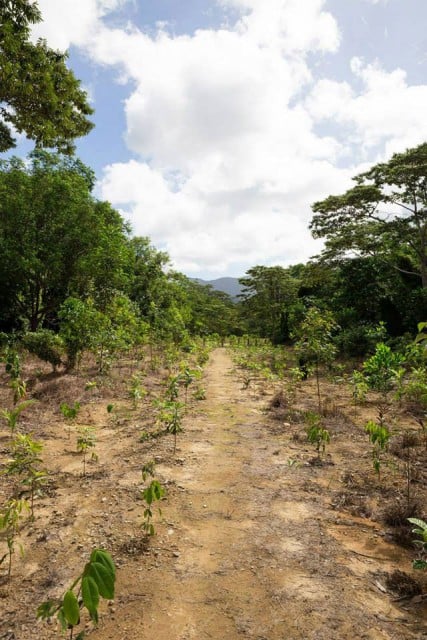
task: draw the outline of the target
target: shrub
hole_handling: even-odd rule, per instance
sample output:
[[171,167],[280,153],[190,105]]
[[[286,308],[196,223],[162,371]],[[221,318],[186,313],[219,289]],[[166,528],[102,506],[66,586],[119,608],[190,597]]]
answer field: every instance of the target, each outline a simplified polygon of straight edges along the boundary
[[60,336],[49,330],[45,329],[41,329],[36,332],[27,333],[23,338],[23,343],[26,349],[31,353],[35,355],[42,360],[52,365],[54,371],[62,362],[62,358],[64,351],[64,343]]

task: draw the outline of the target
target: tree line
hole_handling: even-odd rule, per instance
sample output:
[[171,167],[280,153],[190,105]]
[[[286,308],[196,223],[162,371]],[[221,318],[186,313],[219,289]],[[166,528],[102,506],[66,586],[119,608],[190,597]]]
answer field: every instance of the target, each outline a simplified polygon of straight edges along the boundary
[[0,151],[8,151],[15,145],[14,132],[23,133],[36,144],[26,161],[15,157],[0,160],[0,332],[20,334],[42,330],[70,333],[72,324],[81,337],[86,323],[99,324],[100,335],[123,333],[125,325],[135,326],[159,338],[182,342],[190,335],[254,333],[280,344],[294,340],[309,308],[333,313],[337,328],[337,342],[342,352],[352,355],[366,352],[379,325],[395,337],[415,332],[417,323],[427,317],[427,143],[398,154],[354,178],[355,186],[343,194],[333,195],[313,204],[313,216],[310,226],[313,236],[325,239],[325,250],[307,263],[287,267],[254,265],[241,280],[244,292],[236,304],[225,294],[202,285],[171,269],[168,255],[152,246],[148,237],[131,237],[129,226],[112,206],[93,197],[94,172],[73,155],[75,138],[87,134],[93,126],[88,118],[92,113],[86,95],[66,63],[67,55],[50,49],[43,39],[34,44],[30,39],[31,26],[42,19],[36,2],[9,0],[0,5],[0,53],[2,76],[0,91]]

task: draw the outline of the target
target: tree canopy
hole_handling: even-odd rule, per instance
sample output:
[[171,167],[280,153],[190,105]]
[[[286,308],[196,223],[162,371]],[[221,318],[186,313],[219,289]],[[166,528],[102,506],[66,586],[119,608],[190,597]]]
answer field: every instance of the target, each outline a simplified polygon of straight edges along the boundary
[[35,44],[29,40],[31,25],[41,21],[41,15],[36,3],[28,0],[3,0],[0,4],[0,153],[12,148],[16,145],[14,132],[22,133],[35,142],[37,147],[54,147],[65,153],[71,153],[74,147],[73,141],[76,137],[85,136],[94,126],[87,118],[93,111],[87,101],[87,95],[80,87],[80,83],[66,64],[67,54],[49,48],[44,40],[40,39]]
[[289,312],[296,300],[300,282],[285,268],[278,266],[267,267],[258,265],[248,270],[245,276],[238,281],[243,285],[242,300],[242,316],[247,319],[250,327],[257,329],[262,337],[267,337],[276,343],[284,342],[289,336]]
[[93,173],[78,160],[42,151],[35,151],[30,155],[28,164],[17,158],[0,162],[0,248],[2,259],[0,274],[0,306],[3,316],[0,320],[7,326],[10,318],[19,317],[25,319],[33,331],[45,321],[54,318],[61,303],[68,295],[93,296],[102,304],[113,291],[126,287],[129,270],[130,252],[126,226],[118,212],[107,203],[97,201],[92,195]]
[[377,256],[391,264],[399,271],[409,274],[417,274],[421,279],[422,287],[427,288],[427,142],[403,153],[394,154],[389,162],[376,164],[369,170],[355,177],[356,186],[341,195],[331,195],[324,200],[314,203],[312,208],[314,213],[310,226],[314,237],[326,238],[326,246],[323,255],[327,259],[341,257],[351,252],[364,256]]

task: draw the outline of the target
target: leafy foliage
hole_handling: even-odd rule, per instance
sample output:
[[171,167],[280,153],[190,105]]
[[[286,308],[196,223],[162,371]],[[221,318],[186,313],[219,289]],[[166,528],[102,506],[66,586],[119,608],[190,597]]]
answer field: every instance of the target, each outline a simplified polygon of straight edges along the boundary
[[[70,638],[72,638],[74,627],[80,624],[81,610],[86,609],[92,621],[96,624],[99,618],[98,610],[101,597],[109,600],[114,599],[116,573],[115,566],[110,554],[102,549],[94,549],[82,572],[67,590],[61,598],[42,603],[37,609],[37,618],[48,620],[56,616],[64,632],[70,629]],[[83,638],[85,633],[81,631],[78,637]]]
[[25,0],[11,0],[0,4],[0,48],[2,60],[2,80],[0,88],[0,151],[5,151],[15,146],[12,130],[25,134],[39,146],[56,147],[69,154],[73,149],[73,139],[88,133],[93,125],[86,117],[93,112],[88,103],[86,93],[80,88],[80,84],[67,65],[67,55],[49,48],[43,39],[34,44],[30,39],[30,31],[31,25],[41,21],[41,15],[36,3]]

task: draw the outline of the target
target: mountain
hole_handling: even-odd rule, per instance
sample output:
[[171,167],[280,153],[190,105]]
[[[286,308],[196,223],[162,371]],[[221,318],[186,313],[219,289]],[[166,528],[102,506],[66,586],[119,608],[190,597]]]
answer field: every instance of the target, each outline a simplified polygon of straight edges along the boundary
[[242,286],[238,283],[238,278],[228,277],[224,277],[213,280],[194,279],[198,282],[203,285],[210,285],[213,289],[227,293],[232,299],[237,300],[237,296],[242,292]]

